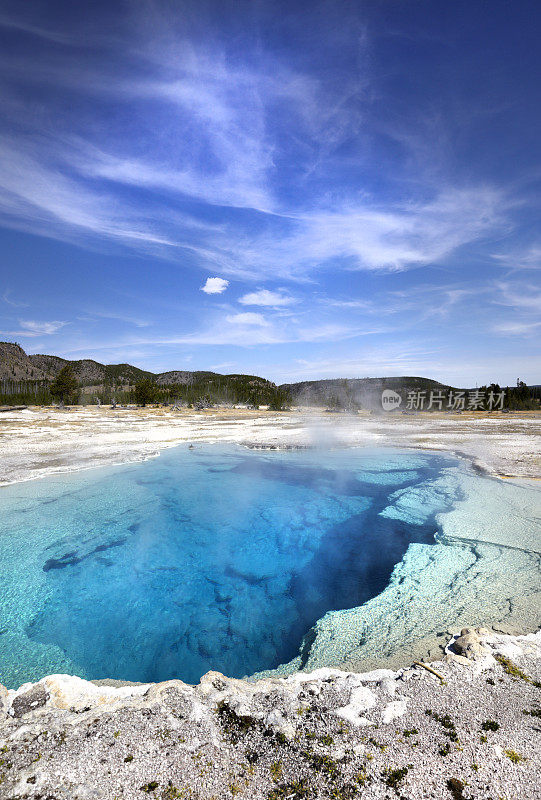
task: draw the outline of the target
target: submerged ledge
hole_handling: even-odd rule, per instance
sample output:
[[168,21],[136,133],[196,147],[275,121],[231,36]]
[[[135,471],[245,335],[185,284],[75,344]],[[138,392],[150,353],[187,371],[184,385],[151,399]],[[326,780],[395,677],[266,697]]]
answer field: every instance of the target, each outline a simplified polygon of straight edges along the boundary
[[533,800],[537,797],[540,756],[533,732],[538,727],[541,654],[541,633],[515,637],[469,629],[448,643],[446,655],[427,670],[422,665],[392,670],[381,669],[366,673],[325,669],[251,683],[210,672],[195,687],[176,680],[157,684],[117,687],[98,685],[67,675],[52,675],[9,692],[0,687],[1,797],[110,800],[139,798],[146,794],[165,800],[181,797],[202,800],[240,795],[256,800],[393,797],[395,793],[405,799],[504,797],[510,786],[516,800]]
[[[407,520],[419,489],[427,493],[426,502],[437,508],[442,494],[454,490],[457,499],[452,509],[435,515],[442,532],[436,534],[436,544],[410,544],[402,560],[395,566],[388,587],[359,607],[327,612],[306,635],[299,656],[288,664],[253,676],[287,675],[299,669],[314,669],[329,666],[358,670],[386,667],[395,668],[409,658],[440,659],[449,635],[461,628],[467,619],[474,625],[494,626],[501,632],[519,634],[537,631],[541,626],[541,526],[538,514],[541,496],[538,486],[519,485],[485,477],[459,468],[450,468],[430,486],[417,486],[397,492],[395,502],[386,512],[395,518]],[[514,528],[505,527],[514,521]]]

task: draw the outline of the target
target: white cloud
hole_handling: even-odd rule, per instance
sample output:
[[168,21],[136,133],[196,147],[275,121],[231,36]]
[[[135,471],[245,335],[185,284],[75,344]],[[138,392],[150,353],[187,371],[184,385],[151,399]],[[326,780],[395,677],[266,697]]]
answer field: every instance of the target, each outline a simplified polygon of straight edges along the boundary
[[508,322],[499,323],[493,326],[492,330],[496,333],[503,335],[512,335],[527,336],[537,334],[538,329],[541,327],[541,321],[515,321],[517,322],[510,321]]
[[513,310],[506,313],[505,319],[495,322],[492,328],[493,332],[501,335],[522,336],[529,336],[538,332],[541,325],[540,319],[541,309],[541,292],[537,286],[520,282],[499,282],[495,284],[498,294],[494,300],[494,304],[506,307]]
[[201,241],[205,242],[205,254],[201,257],[214,259],[225,274],[234,275],[247,279],[280,278],[303,281],[322,268],[330,267],[334,270],[400,271],[440,263],[462,246],[478,242],[497,230],[507,226],[508,202],[505,193],[495,188],[480,187],[463,190],[447,187],[438,192],[431,200],[422,202],[396,202],[381,206],[367,199],[352,201],[331,209],[317,208],[300,212],[284,209],[282,214],[267,215],[261,232],[252,230],[248,235],[240,233],[232,223],[205,232],[200,229]]
[[422,203],[396,203],[383,208],[369,202],[346,204],[336,210],[316,210],[291,217],[290,231],[280,236],[272,234],[253,242],[245,253],[234,241],[230,258],[241,264],[251,263],[260,273],[277,270],[281,273],[302,276],[332,261],[334,268],[377,270],[402,270],[416,266],[438,262],[463,245],[480,239],[501,224],[506,204],[503,194],[499,190],[482,187],[477,189],[459,190],[451,188],[444,189],[430,201]]
[[505,282],[501,282],[496,285],[500,292],[500,296],[496,301],[497,304],[503,305],[526,311],[530,310],[541,314],[541,290],[536,286],[520,284],[512,284]]
[[198,330],[177,334],[173,333],[151,336],[126,336],[111,342],[88,343],[83,347],[71,348],[69,352],[103,351],[121,352],[122,348],[129,352],[134,348],[180,345],[197,346],[215,345],[248,348],[259,345],[269,345],[304,342],[339,341],[384,332],[389,332],[390,328],[373,328],[362,327],[357,324],[351,325],[320,321],[309,327],[300,327],[296,321],[289,318],[277,320],[277,325],[273,320],[266,319],[262,314],[254,312],[241,312],[243,313],[218,314],[203,322]]
[[379,313],[380,311],[379,304],[377,307],[372,301],[358,300],[342,300],[325,298],[324,301],[325,305],[331,306],[339,308],[353,309]]
[[229,285],[229,281],[225,279],[218,277],[209,277],[206,281],[205,285],[201,287],[201,290],[207,294],[221,294],[226,291],[226,290]]
[[243,305],[253,305],[267,307],[278,307],[290,305],[296,302],[296,299],[288,295],[264,289],[262,289],[257,291],[249,293],[239,298],[239,302]]
[[[162,222],[153,220],[150,212],[145,213],[143,223],[141,214],[134,209],[119,203],[105,187],[98,191],[87,186],[80,177],[71,177],[69,168],[65,161],[66,153],[58,153],[53,142],[44,141],[39,145],[27,140],[16,140],[8,135],[0,136],[0,156],[3,166],[0,176],[0,216],[13,228],[63,240],[80,242],[82,237],[90,235],[101,240],[119,241],[139,249],[177,246],[176,241],[160,234],[156,229]],[[65,170],[59,170],[55,164],[59,161],[64,162]]]
[[2,296],[2,300],[9,305],[14,307],[23,308],[30,306],[26,303],[13,300],[11,296],[11,290],[7,289]]
[[31,335],[52,334],[56,332],[67,324],[66,322],[58,321],[42,322],[31,320],[24,320],[20,319],[19,322],[22,328],[28,331],[30,336]]
[[[489,187],[456,188],[415,176],[418,201],[381,204],[358,192],[358,187],[339,186],[340,206],[329,177],[323,191],[308,192],[302,182],[312,173],[329,176],[341,160],[335,156],[340,143],[358,135],[363,107],[361,100],[370,76],[361,74],[345,81],[337,93],[334,80],[300,73],[262,51],[253,59],[232,58],[219,41],[189,40],[189,25],[180,34],[176,15],[163,12],[163,27],[152,12],[152,26],[143,9],[137,30],[119,31],[115,39],[115,57],[123,68],[110,75],[89,60],[76,65],[70,48],[53,59],[41,57],[38,69],[6,60],[7,84],[17,99],[17,84],[45,81],[59,89],[75,89],[100,109],[100,101],[114,102],[133,119],[133,136],[118,136],[113,123],[97,115],[91,128],[64,111],[57,115],[53,100],[47,97],[46,117],[59,127],[45,130],[36,123],[36,112],[13,100],[8,114],[25,135],[0,139],[0,159],[4,165],[0,177],[0,218],[11,227],[70,241],[97,239],[176,258],[181,248],[208,270],[258,280],[278,276],[299,279],[332,262],[334,269],[398,270],[433,263],[503,225],[506,205],[503,193]],[[288,201],[280,199],[284,134],[299,147],[300,155]],[[9,18],[3,23],[49,36],[48,29],[32,25],[24,18]],[[241,300],[243,305],[285,306],[286,296],[271,302],[262,289],[259,302]],[[200,214],[202,202],[218,207],[214,215]],[[197,202],[190,214],[179,212],[189,200]],[[133,71],[133,53],[138,53],[138,71]],[[302,199],[295,201],[295,188],[301,187]],[[139,193],[125,192],[125,187],[138,187]],[[151,116],[155,124],[149,127],[142,122]]]
[[34,337],[42,335],[49,335],[55,333],[67,324],[67,322],[58,321],[44,322],[29,320],[25,320],[19,319],[19,325],[21,326],[19,330],[1,331],[2,334],[11,336],[12,337]]
[[[180,211],[172,204],[161,206],[148,203],[141,209],[119,196],[110,175],[99,175],[107,180],[97,188],[95,182],[99,154],[83,163],[73,149],[42,137],[36,141],[0,136],[0,159],[4,165],[0,178],[0,218],[11,227],[69,241],[118,242],[128,247],[170,257],[183,250],[209,269],[218,269],[226,275],[258,280],[269,277],[302,280],[317,270],[332,263],[333,269],[400,270],[439,262],[464,245],[477,241],[507,224],[508,203],[503,192],[493,188],[481,187],[462,190],[446,187],[429,201],[397,203],[379,206],[368,198],[343,203],[341,207],[299,210],[285,206],[264,214],[265,226],[247,229],[231,208],[226,222],[199,218]],[[294,301],[283,293],[262,289],[241,297],[242,305],[285,306]],[[224,292],[224,279],[211,278],[202,290],[209,294]],[[199,198],[196,188],[182,187],[174,173],[169,189]],[[532,252],[521,264],[533,268],[536,254]],[[226,203],[226,197],[217,193],[215,203]],[[198,184],[207,184],[207,176],[197,175]],[[213,284],[223,288],[208,292]],[[156,184],[141,182],[142,187]]]
[[140,328],[147,327],[151,324],[149,321],[136,317],[125,314],[107,311],[98,311],[94,310],[88,312],[89,317],[79,317],[80,320],[91,319],[95,318],[116,320],[130,324]]
[[245,312],[226,316],[227,322],[237,325],[259,326],[264,327],[269,324],[262,314],[251,312]]
[[521,248],[506,253],[494,254],[491,256],[503,266],[515,270],[537,270],[541,269],[541,245],[534,245],[528,248]]

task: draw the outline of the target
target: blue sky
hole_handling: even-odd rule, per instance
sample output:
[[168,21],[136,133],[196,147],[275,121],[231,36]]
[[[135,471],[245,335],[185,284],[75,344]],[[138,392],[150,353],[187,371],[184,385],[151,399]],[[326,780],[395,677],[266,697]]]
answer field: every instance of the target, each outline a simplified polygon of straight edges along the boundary
[[156,371],[178,368],[257,373],[276,380],[416,374],[458,384],[540,382],[541,284],[541,103],[540,6],[538,2],[386,0],[359,2],[195,2],[144,0],[79,3],[0,0],[0,338],[19,342],[26,350],[113,363],[125,361]]

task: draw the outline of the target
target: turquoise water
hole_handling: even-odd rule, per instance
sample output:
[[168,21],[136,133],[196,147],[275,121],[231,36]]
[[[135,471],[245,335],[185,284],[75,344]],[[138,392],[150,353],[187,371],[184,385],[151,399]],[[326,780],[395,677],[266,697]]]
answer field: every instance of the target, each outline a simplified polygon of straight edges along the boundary
[[384,589],[395,566],[412,542],[432,544],[437,527],[434,515],[451,507],[456,498],[442,493],[428,506],[422,491],[407,515],[388,513],[394,492],[436,480],[455,460],[435,454],[392,451],[345,450],[298,452],[256,452],[230,446],[207,445],[190,449],[185,446],[169,450],[157,458],[140,464],[91,470],[7,487],[0,490],[0,683],[13,687],[52,673],[63,672],[96,679],[104,677],[146,682],[177,678],[194,683],[210,668],[238,677],[278,666],[296,656],[306,631],[329,610],[357,607]]

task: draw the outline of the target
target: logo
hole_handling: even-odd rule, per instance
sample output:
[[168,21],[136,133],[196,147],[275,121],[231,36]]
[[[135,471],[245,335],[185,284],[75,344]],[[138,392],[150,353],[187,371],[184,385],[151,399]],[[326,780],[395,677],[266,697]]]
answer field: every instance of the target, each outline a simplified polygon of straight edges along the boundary
[[383,409],[386,411],[391,411],[400,406],[402,399],[400,395],[394,391],[389,389],[385,389],[382,393],[381,401]]

